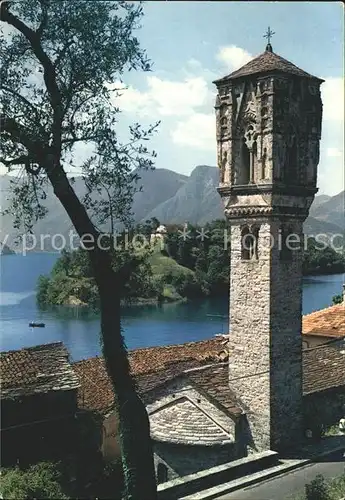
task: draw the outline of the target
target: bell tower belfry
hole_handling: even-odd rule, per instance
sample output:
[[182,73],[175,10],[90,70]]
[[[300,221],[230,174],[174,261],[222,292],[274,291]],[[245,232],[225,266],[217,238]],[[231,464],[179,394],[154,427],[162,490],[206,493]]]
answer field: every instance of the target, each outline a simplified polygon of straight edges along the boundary
[[302,346],[301,331],[302,309],[302,288],[303,226],[316,192],[317,170],[321,132],[322,106],[320,91],[322,80],[307,73],[273,52],[269,42],[265,52],[231,74],[214,82],[218,90],[216,101],[217,152],[220,177],[218,190],[223,201],[225,214],[231,227],[229,379],[231,388],[241,401],[248,420],[253,446],[256,450],[281,449],[300,442],[303,432],[302,395]]

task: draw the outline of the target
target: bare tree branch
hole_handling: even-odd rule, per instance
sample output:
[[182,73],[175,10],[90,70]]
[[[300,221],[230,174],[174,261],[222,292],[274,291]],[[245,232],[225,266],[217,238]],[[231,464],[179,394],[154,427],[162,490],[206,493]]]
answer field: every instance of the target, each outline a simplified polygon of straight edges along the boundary
[[1,19],[16,28],[29,42],[36,57],[43,67],[45,84],[50,98],[50,102],[53,110],[53,146],[56,152],[60,153],[61,147],[61,135],[62,109],[61,95],[60,90],[57,84],[55,68],[52,62],[42,47],[40,37],[38,33],[30,28],[23,22],[9,11],[9,2],[1,2]]
[[7,167],[9,167],[15,165],[24,165],[29,159],[29,157],[25,155],[20,156],[11,160],[6,160],[5,158],[1,157],[0,158],[0,163],[2,163]]
[[81,142],[92,141],[96,141],[98,137],[97,135],[87,135],[79,137],[75,136],[71,131],[71,135],[73,135],[73,138],[69,139],[63,139],[61,142],[62,145],[75,144],[73,143]]
[[16,120],[12,118],[10,118],[3,114],[0,114],[0,130],[4,131],[10,134],[12,138],[25,147],[30,153],[33,158],[37,158],[38,153],[42,147],[41,143],[37,141],[30,139],[30,132],[26,130],[23,126],[18,124]]
[[45,27],[47,23],[48,15],[48,8],[46,0],[39,0],[41,5],[42,13],[42,17],[41,22],[39,27],[36,31],[37,35],[38,35],[40,39],[42,35]]
[[[34,111],[38,120],[35,125],[39,125],[39,123],[40,115],[38,109],[27,99],[21,94],[15,90],[10,88],[5,85],[1,85],[1,90],[7,92],[16,97],[21,101],[27,106]],[[42,131],[43,131],[43,127],[40,127]]]

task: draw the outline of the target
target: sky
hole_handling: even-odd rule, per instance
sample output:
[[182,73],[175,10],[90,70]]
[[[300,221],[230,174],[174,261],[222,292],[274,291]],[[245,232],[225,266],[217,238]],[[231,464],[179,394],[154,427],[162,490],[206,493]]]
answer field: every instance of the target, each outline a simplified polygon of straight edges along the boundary
[[228,74],[265,50],[266,40],[263,36],[269,25],[275,33],[271,41],[274,51],[306,71],[325,80],[321,88],[323,104],[323,123],[318,182],[321,194],[333,195],[344,189],[344,43],[344,11],[342,2],[237,2],[185,1],[175,2],[169,0],[145,3],[141,29],[137,33],[142,46],[153,63],[153,70],[149,73],[130,73],[125,81],[128,87],[119,100],[125,119],[137,120],[145,124],[162,120],[157,134],[150,144],[158,153],[156,168],[167,168],[187,175],[199,164],[216,165],[216,149],[214,109],[215,89],[212,81]]
[[214,110],[216,89],[212,81],[228,74],[265,50],[266,41],[263,36],[269,25],[275,33],[272,40],[273,51],[310,73],[325,80],[321,87],[323,106],[323,123],[318,181],[319,193],[333,195],[344,189],[344,43],[344,9],[341,2],[290,2],[180,1],[146,1],[140,28],[137,32],[137,37],[152,62],[152,72],[130,72],[125,75],[124,81],[127,87],[115,103],[121,107],[120,134],[131,123],[140,121],[144,126],[162,120],[157,132],[149,144],[157,153],[156,167],[170,169],[188,176],[197,165],[216,165],[215,115]]

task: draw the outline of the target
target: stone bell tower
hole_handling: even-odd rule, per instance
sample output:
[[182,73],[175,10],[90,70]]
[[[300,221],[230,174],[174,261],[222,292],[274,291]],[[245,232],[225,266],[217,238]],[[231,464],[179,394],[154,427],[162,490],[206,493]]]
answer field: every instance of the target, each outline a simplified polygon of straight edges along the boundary
[[307,73],[273,52],[269,42],[265,52],[231,74],[214,82],[218,90],[216,101],[217,150],[220,175],[219,191],[224,205],[225,214],[231,226],[230,327],[229,356],[229,375],[230,387],[241,402],[249,423],[251,446],[257,450],[280,449],[299,444],[303,434],[302,391],[302,341],[301,337],[302,291],[303,222],[307,216],[316,191],[317,171],[322,114],[320,87],[322,80]]

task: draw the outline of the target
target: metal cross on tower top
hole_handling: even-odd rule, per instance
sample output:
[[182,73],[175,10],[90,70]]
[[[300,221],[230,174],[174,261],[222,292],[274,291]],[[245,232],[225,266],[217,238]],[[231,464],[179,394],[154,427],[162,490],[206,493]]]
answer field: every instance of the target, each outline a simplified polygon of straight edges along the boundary
[[266,39],[267,37],[268,45],[270,42],[270,40],[275,33],[276,32],[271,31],[270,27],[268,27],[268,29],[265,35],[263,35]]

